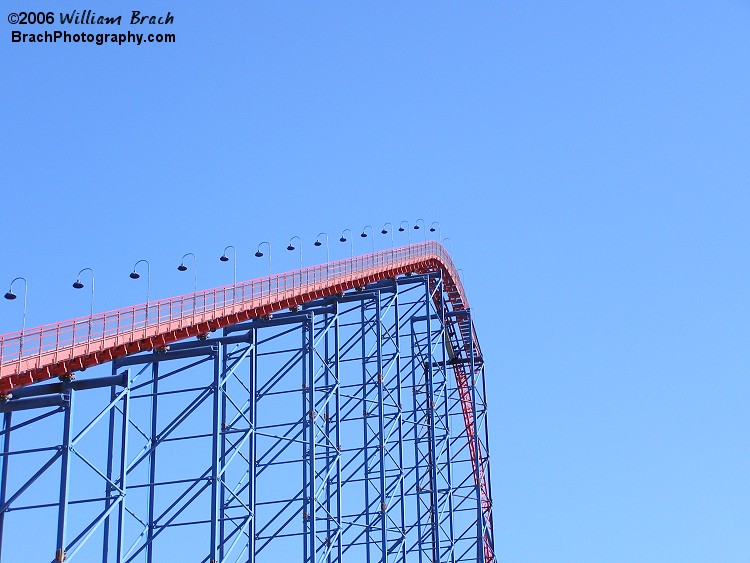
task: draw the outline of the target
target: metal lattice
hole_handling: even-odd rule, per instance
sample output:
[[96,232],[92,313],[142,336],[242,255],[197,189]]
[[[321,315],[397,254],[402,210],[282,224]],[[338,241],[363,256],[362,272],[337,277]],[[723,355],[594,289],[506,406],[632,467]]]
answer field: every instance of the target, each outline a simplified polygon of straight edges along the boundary
[[483,360],[475,346],[470,311],[451,308],[440,271],[388,279],[295,306],[293,310],[233,324],[216,333],[111,360],[111,376],[71,378],[19,388],[0,407],[3,417],[0,499],[0,561],[133,561],[260,562],[265,561],[344,562],[427,562],[494,561]]

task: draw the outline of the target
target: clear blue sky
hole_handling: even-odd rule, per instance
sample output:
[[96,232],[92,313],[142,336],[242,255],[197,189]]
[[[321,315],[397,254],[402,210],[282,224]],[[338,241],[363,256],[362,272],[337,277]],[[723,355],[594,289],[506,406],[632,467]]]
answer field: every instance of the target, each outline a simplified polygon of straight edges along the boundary
[[[2,176],[0,284],[22,274],[30,280],[28,326],[87,314],[87,294],[69,287],[82,267],[96,269],[98,311],[145,300],[144,286],[126,276],[137,259],[150,259],[155,298],[191,291],[192,277],[175,270],[184,252],[197,253],[201,288],[231,281],[231,266],[217,261],[226,244],[240,250],[239,277],[262,275],[265,266],[252,256],[258,241],[272,241],[277,271],[294,268],[295,258],[282,249],[293,234],[304,237],[307,263],[324,259],[310,244],[318,233],[419,218],[440,222],[464,274],[491,380],[491,439],[497,549],[503,562],[750,562],[750,327],[750,228],[750,3],[744,1],[354,2],[88,2],[7,0],[5,8],[92,9],[103,14],[172,10],[176,45],[124,46],[12,45],[5,11],[0,19],[0,172]],[[20,302],[0,302],[0,333],[20,328]],[[349,253],[336,242],[333,257]]]

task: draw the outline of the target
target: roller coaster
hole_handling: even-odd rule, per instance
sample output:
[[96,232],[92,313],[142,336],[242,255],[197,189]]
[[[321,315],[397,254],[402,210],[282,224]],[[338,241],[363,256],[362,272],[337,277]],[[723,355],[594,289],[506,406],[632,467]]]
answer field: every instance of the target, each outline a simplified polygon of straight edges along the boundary
[[464,288],[447,250],[436,241],[427,241],[160,300],[0,336],[0,410],[3,422],[0,457],[0,561],[199,562],[203,563],[301,561],[305,563],[378,562],[495,562],[484,361]]

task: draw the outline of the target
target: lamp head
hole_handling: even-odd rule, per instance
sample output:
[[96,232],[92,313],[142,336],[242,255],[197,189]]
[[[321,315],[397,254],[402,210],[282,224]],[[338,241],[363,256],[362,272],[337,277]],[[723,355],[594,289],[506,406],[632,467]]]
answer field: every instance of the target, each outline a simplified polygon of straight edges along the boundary
[[419,230],[419,228],[420,228],[418,224],[415,224],[414,227],[415,230]]
[[11,291],[9,291],[4,295],[5,299],[12,300],[16,299],[17,296]]
[[85,286],[79,281],[81,280],[76,280],[72,285],[73,288],[77,289],[81,289]]
[[139,274],[135,271],[134,271],[128,275],[130,278],[135,280],[140,278],[140,274]]
[[404,232],[405,229],[401,226],[400,226],[398,230],[400,232]]
[[263,256],[263,254],[259,249],[255,254],[255,256],[259,258]]
[[341,241],[339,242],[343,242],[342,243],[347,241],[347,238],[343,236],[339,239]]
[[287,247],[287,250],[290,251],[296,250],[295,249],[295,247],[291,244],[290,243]]
[[220,257],[220,261],[225,262],[229,261],[229,258],[225,255],[227,254],[224,254]]
[[429,230],[431,231],[429,232],[434,232],[437,230],[433,227],[432,226]]
[[187,271],[188,267],[183,264],[185,263],[181,263],[178,267],[177,269],[182,272]]
[[315,245],[313,246],[319,247],[323,244],[318,240],[316,240],[313,244]]
[[367,233],[363,231],[360,235],[362,238],[367,238]]
[[388,234],[388,230],[384,229],[381,232],[381,234],[386,235],[384,234]]

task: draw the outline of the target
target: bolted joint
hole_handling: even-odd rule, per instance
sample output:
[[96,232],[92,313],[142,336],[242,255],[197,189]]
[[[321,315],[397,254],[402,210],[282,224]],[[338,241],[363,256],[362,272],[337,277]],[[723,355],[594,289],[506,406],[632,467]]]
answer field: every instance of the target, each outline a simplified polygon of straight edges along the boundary
[[308,512],[303,510],[302,514],[303,518],[303,521],[307,521],[309,517]]
[[202,333],[196,336],[196,339],[200,341],[206,341],[209,337],[209,333],[205,332],[207,333]]
[[13,397],[12,393],[2,393],[4,394],[0,394],[0,402],[2,402],[4,403],[9,401]]
[[385,512],[387,508],[387,504],[384,502],[382,502],[380,506],[382,512]]
[[56,550],[55,561],[58,562],[64,562],[66,559],[66,552],[64,548],[59,548]]
[[316,418],[318,413],[314,410],[310,410],[309,413],[309,415],[310,419],[314,419]]
[[70,372],[72,373],[67,373],[60,376],[59,375],[59,380],[62,382],[71,382],[75,380],[76,379],[74,373]]

